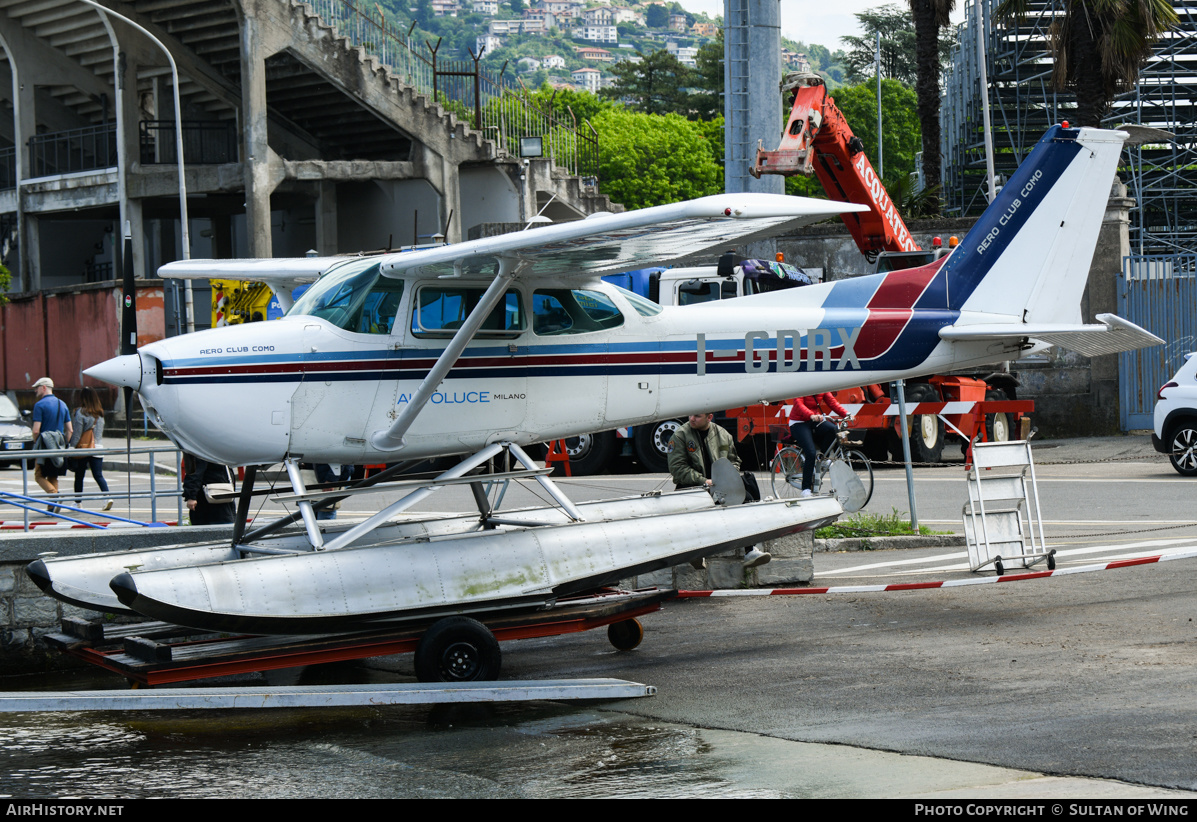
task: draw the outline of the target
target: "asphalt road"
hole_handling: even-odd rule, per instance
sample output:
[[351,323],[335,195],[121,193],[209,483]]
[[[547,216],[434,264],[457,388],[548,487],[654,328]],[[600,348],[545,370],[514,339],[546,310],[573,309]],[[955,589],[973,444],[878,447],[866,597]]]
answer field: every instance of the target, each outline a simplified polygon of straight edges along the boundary
[[[937,590],[683,600],[644,618],[645,642],[633,652],[615,652],[599,632],[505,644],[503,679],[621,677],[657,686],[657,697],[601,706],[602,713],[618,712],[694,728],[744,732],[781,740],[838,744],[1061,775],[1094,777],[1197,791],[1197,727],[1193,680],[1197,651],[1197,604],[1192,577],[1197,561],[1186,558],[1144,566]],[[1138,437],[1037,447],[1037,472],[1049,544],[1060,550],[1060,570],[1100,564],[1129,554],[1197,551],[1191,481],[1181,478]],[[936,579],[986,579],[970,573],[960,548],[815,555],[816,585],[851,585]],[[960,508],[966,496],[960,467],[917,470],[916,496],[921,521],[943,530],[959,530]],[[621,475],[564,480],[571,498],[582,499],[670,487],[662,476]],[[902,471],[882,469],[870,511],[908,510]],[[467,510],[473,505],[467,490],[447,490],[419,506],[426,510]],[[347,503],[342,516],[360,516],[379,507],[382,499],[370,494]],[[530,504],[536,494],[512,490],[508,504]],[[401,656],[395,670],[406,675],[410,660]],[[0,483],[19,481],[19,474],[9,471]]]

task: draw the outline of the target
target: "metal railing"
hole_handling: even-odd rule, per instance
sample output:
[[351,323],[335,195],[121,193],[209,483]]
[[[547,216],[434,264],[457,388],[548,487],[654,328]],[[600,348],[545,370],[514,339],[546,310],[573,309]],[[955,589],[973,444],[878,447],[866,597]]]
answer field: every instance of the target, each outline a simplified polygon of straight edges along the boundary
[[[182,127],[184,160],[186,165],[219,164],[238,162],[238,142],[235,122],[183,120]],[[174,120],[143,120],[139,122],[140,145],[141,164],[177,164],[175,124]]]
[[[158,504],[160,499],[173,500],[177,523],[183,523],[182,452],[172,445],[166,446],[138,446],[127,451],[123,448],[2,451],[2,459],[19,461],[23,488],[21,494],[0,490],[0,504],[13,506],[22,510],[23,530],[31,529],[30,515],[37,514],[54,517],[58,521],[104,530],[108,527],[82,518],[82,516],[102,516],[105,520],[133,527],[147,527],[164,525],[158,519]],[[66,458],[122,457],[148,454],[149,491],[133,491],[131,486],[125,493],[95,491],[77,493],[60,489],[58,494],[44,494],[33,480],[35,459],[59,456]],[[150,500],[150,520],[144,521],[122,517],[108,512],[85,509],[80,503],[93,500],[135,500]],[[159,468],[155,456],[161,453],[171,454],[166,463],[174,466],[173,482],[159,489]],[[60,470],[59,483],[73,480],[74,472],[67,462]]]
[[74,172],[110,168],[118,165],[116,128],[114,124],[109,124],[35,135],[29,138],[32,177],[41,177]]
[[520,137],[541,137],[545,156],[572,175],[598,177],[598,134],[587,121],[582,128],[574,121],[567,121],[533,103],[527,90],[506,73],[506,65],[498,72],[479,66],[480,54],[470,60],[441,60],[436,56],[441,42],[417,44],[409,37],[411,29],[405,32],[388,22],[379,6],[372,10],[361,9],[350,0],[306,0],[306,4],[340,35],[375,57],[405,84],[430,97],[468,121],[496,144],[499,154],[518,158]]

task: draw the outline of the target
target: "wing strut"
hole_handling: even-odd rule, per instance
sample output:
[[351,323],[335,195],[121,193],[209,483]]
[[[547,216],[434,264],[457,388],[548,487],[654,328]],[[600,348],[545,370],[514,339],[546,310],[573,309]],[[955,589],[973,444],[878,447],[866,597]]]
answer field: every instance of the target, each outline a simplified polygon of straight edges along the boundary
[[398,450],[404,446],[404,436],[458,359],[483,323],[504,296],[508,286],[526,263],[511,257],[500,257],[498,273],[478,303],[455,334],[402,411],[387,430],[375,432],[371,441],[374,446],[382,450]]

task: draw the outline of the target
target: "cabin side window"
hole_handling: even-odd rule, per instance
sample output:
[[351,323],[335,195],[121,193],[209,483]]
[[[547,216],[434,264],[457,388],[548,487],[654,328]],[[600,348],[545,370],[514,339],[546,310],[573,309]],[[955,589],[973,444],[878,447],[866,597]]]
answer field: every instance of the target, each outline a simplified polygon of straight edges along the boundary
[[541,289],[534,292],[532,301],[533,327],[535,335],[544,336],[587,333],[620,327],[625,319],[613,302],[601,292],[582,290],[554,289]]
[[[430,285],[419,288],[412,317],[411,330],[415,337],[451,337],[462,325],[481,299],[485,289],[476,288]],[[516,289],[507,290],[503,299],[490,313],[477,332],[477,337],[516,337],[526,329],[526,322],[520,294]]]
[[340,328],[354,333],[377,334],[392,334],[404,288],[403,281],[382,276],[377,260],[354,260],[328,272],[298,298],[288,316],[310,316],[322,318]]

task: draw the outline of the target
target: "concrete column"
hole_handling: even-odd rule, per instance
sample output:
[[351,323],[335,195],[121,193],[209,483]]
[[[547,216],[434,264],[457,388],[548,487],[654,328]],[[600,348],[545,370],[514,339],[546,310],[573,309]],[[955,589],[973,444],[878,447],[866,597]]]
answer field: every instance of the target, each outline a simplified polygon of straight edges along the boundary
[[259,24],[247,9],[242,22],[241,42],[242,130],[244,137],[242,160],[244,172],[250,257],[267,258],[272,256],[272,243],[270,219],[270,195],[273,188],[270,184],[265,61],[264,50],[258,47],[261,37]]
[[337,201],[337,188],[335,182],[325,180],[318,183],[318,196],[315,206],[316,248],[319,254],[324,256],[338,253],[338,241],[337,222],[338,218]]
[[35,88],[31,82],[23,82],[21,69],[14,66],[14,143],[16,147],[16,168],[18,184],[17,201],[20,242],[20,269],[18,278],[20,291],[32,291],[40,289],[40,261],[37,226],[37,217],[26,213],[20,187],[21,182],[32,177],[32,156],[28,139],[36,133]]
[[784,193],[784,178],[777,175],[765,175],[759,180],[749,176],[748,167],[753,161],[758,141],[763,140],[766,148],[775,148],[780,139],[783,125],[779,85],[781,66],[780,35],[780,0],[725,0],[725,134],[726,138],[725,189],[728,193],[746,192]]
[[461,185],[458,165],[449,159],[442,157],[442,182],[440,220],[440,230],[444,232],[446,242],[451,244],[461,242]]

